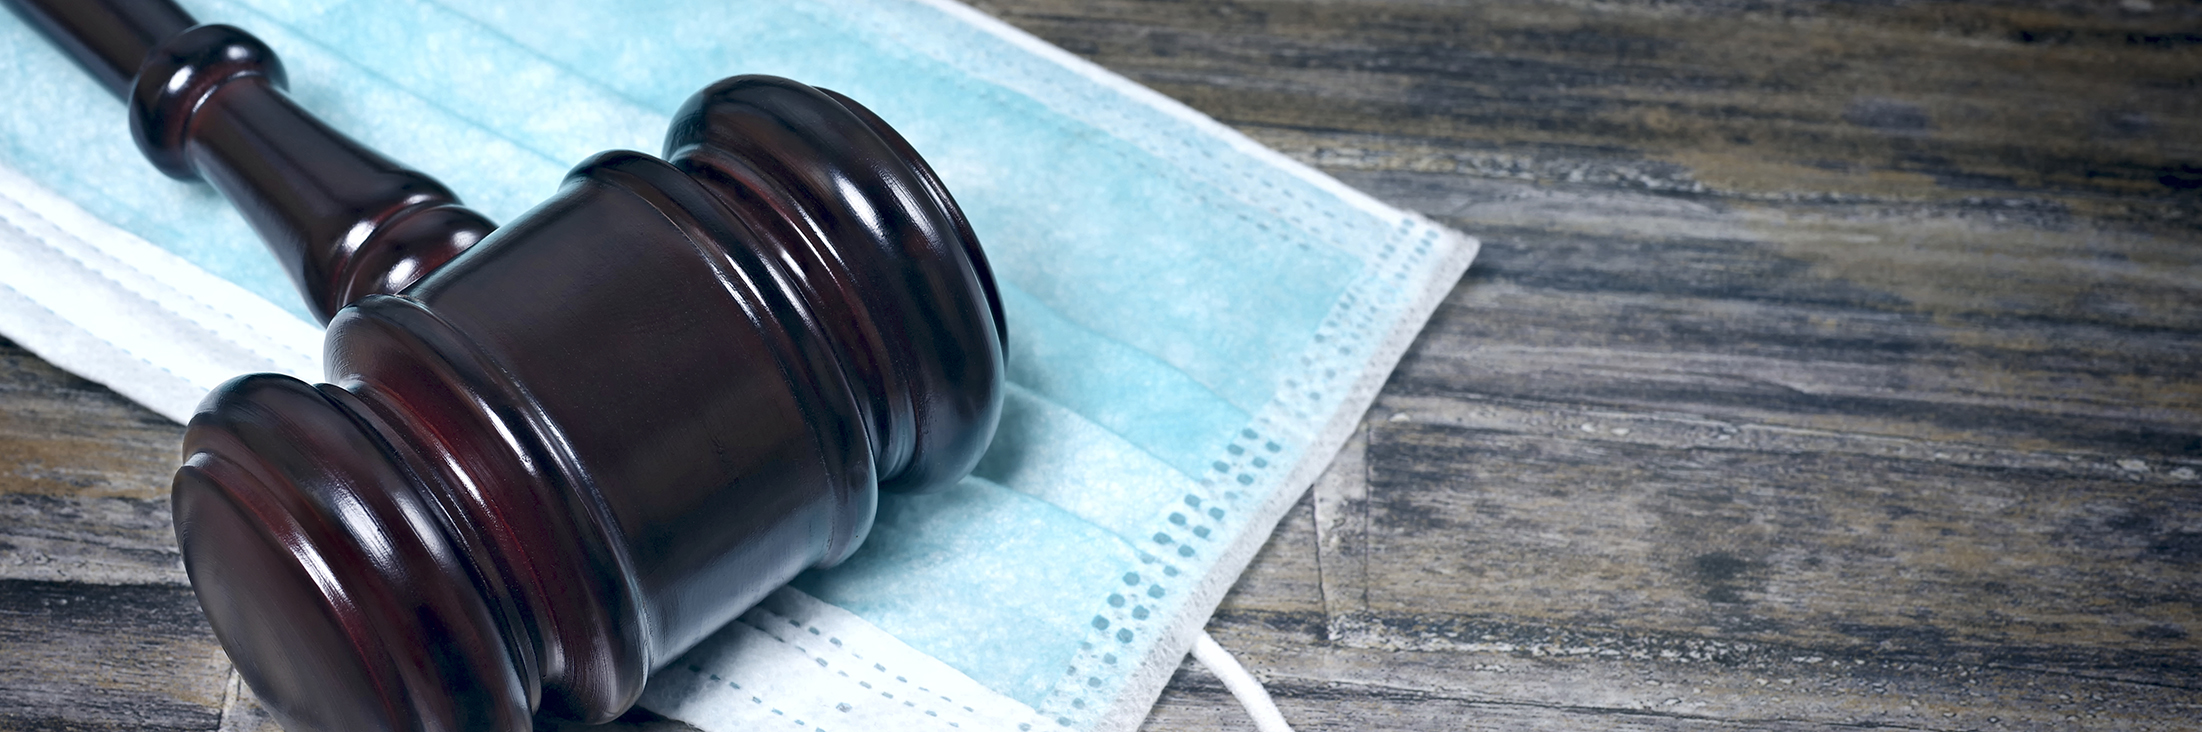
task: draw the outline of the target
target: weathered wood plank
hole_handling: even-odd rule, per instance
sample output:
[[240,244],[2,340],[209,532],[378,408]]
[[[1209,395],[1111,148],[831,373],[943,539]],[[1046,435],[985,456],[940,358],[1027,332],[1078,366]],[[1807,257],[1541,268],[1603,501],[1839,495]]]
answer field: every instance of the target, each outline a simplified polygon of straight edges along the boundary
[[145,729],[214,730],[219,724],[229,666],[190,589],[172,585],[108,585],[0,579],[0,657],[8,660],[0,666],[0,729]]
[[0,341],[0,431],[0,531],[0,579],[27,579],[118,584],[182,584],[185,580],[168,513],[167,486],[182,428],[86,380],[63,372],[10,342]]
[[44,495],[0,492],[0,579],[27,579],[113,584],[184,584],[186,580],[174,536],[166,498],[152,499]]
[[[1327,612],[1302,611],[1307,560],[1272,543],[1212,627],[1281,674],[1286,697],[1305,679],[1371,683],[1360,702],[1512,670],[1487,698],[1560,709],[1680,709],[1683,716],[1946,728],[2120,723],[2177,727],[2195,716],[2197,652],[2184,640],[2195,572],[2180,563],[2202,439],[2202,402],[2196,399],[2202,272],[2186,165],[2197,158],[2192,136],[2131,136],[2071,116],[2114,117],[2136,132],[2160,118],[2189,122],[2197,72],[2191,52],[2124,42],[2114,26],[2163,28],[2166,18],[2110,8],[1752,6],[1485,3],[1470,9],[1363,3],[1083,4],[996,3],[1003,17],[1126,72],[1389,201],[1435,215],[1485,238],[1484,256],[1390,384],[1376,414],[1377,452],[1347,456],[1393,482],[1317,488],[1315,537],[1280,531],[1313,557]],[[1828,623],[1742,649],[1754,615],[1711,612],[1764,599],[1736,579],[1770,571],[1724,546],[1753,539],[1794,552],[1814,539],[1754,525],[1787,512],[1792,524],[1832,520],[1825,532],[1902,529],[1882,562],[1936,569],[1895,589],[1973,611],[1938,620],[1881,607],[1879,623]],[[2013,643],[1991,578],[1953,556],[1968,544],[2011,552],[2060,588],[2018,604],[2039,618]],[[1750,496],[1752,475],[1781,478],[1752,510],[1675,504],[1650,517],[1621,499],[1573,508],[1538,491],[1581,489],[1585,471],[1636,502]],[[2005,489],[2048,500],[2027,533],[1951,502],[1932,517],[1872,492],[1954,502]],[[1180,676],[1149,727],[1210,729],[1221,691],[1196,673]],[[1774,586],[1793,594],[1848,594],[1851,611],[1880,600],[1889,566]],[[2096,52],[2023,59],[2049,72],[1981,78],[1983,56],[2024,57],[2044,37]],[[1466,711],[1404,714],[1378,701],[1355,723],[1456,728]],[[1632,663],[1651,676],[1727,667],[1686,694],[1652,699]],[[2008,656],[1942,660],[1954,631]],[[1706,451],[1763,455],[1755,461],[1689,465]],[[1506,573],[1512,584],[1452,578],[1428,569]],[[1975,583],[1949,599],[1924,584]],[[2130,559],[2157,562],[2120,587]],[[1453,439],[1383,442],[1459,428]],[[1466,618],[1487,593],[1500,611]],[[1584,567],[1583,554],[1629,559]],[[2106,588],[2118,610],[2090,606]],[[1843,74],[1798,74],[1813,62]],[[1836,533],[1853,551],[1875,543]]]
[[101,387],[59,370],[12,344],[0,339],[0,496],[0,659],[0,729],[214,729],[221,720],[230,668],[185,581],[168,511],[167,482],[181,428]]
[[0,337],[0,404],[0,453],[10,457],[0,472],[0,493],[59,496],[122,497],[136,499],[164,499],[183,428],[83,378],[64,372],[11,342]]
[[[1691,728],[2074,729],[2189,729],[2202,708],[2192,690],[2082,676],[2065,676],[1954,662],[1925,663],[1820,656],[1809,650],[1759,646],[1742,653],[1685,638],[1594,633],[1568,628],[1493,623],[1452,629],[1490,637],[1485,649],[1415,650],[1434,630],[1426,626],[1384,627],[1359,637],[1360,643],[1330,642],[1287,630],[1305,619],[1222,612],[1211,622],[1210,632],[1264,679],[1286,717],[1301,729]],[[1145,729],[1245,729],[1244,715],[1214,681],[1189,669],[1175,679]],[[1597,648],[1600,654],[1541,654],[1493,649],[1507,641]]]
[[[2025,440],[2037,446],[2202,458],[2202,394],[2192,377],[2202,365],[2202,257],[2195,254],[2202,232],[2153,240],[2104,228],[2052,231],[2018,225],[1934,221],[1857,206],[1806,215],[1706,206],[1643,194],[1554,189],[1525,183],[1395,173],[1346,176],[1354,184],[1473,228],[1486,236],[1484,255],[1395,376],[1393,389],[1547,398],[1746,417],[1816,427],[1971,441]],[[2115,264],[2151,258],[2151,268]]]
[[1396,157],[1417,145],[1437,150],[1416,163],[1425,170],[1602,182],[1612,186],[1940,199],[2010,194],[2146,199],[2090,206],[2142,220],[2194,222],[2192,204],[2166,200],[2202,185],[2202,73],[2202,17],[2182,3],[1555,2],[1516,0],[1483,3],[1248,1],[1220,3],[1041,0],[992,0],[980,4],[1006,20],[1242,128],[1358,134],[1380,142],[1368,151]]
[[[1575,456],[1623,484],[1661,469],[1661,459],[1604,451],[1596,442],[1661,440],[1689,450],[1748,444],[1783,455],[1821,453],[1962,463],[1975,470],[2049,470],[2036,486],[2061,491],[2073,480],[2155,479],[2160,502],[2178,506],[2202,448],[2194,389],[2198,288],[2193,232],[2176,224],[2192,205],[2176,199],[2141,212],[2048,199],[2070,191],[2022,191],[2022,199],[1964,200],[1945,190],[1829,185],[1816,173],[1742,189],[1707,187],[1700,169],[1659,160],[1635,137],[1605,148],[1494,137],[1354,136],[1335,120],[1246,130],[1388,200],[1436,215],[1486,238],[1485,255],[1390,385],[1377,412],[1576,442],[1596,429],[1595,457]],[[1740,653],[1716,625],[1619,635],[1578,617],[1555,623],[1458,619],[1480,586],[1442,582],[1382,617],[1349,609],[1368,595],[1417,587],[1422,577],[1390,577],[1327,515],[1320,538],[1306,536],[1331,613],[1284,612],[1298,581],[1255,590],[1269,573],[1306,563],[1263,555],[1217,621],[1218,635],[1281,634],[1279,660],[1327,680],[1346,678],[1340,649],[1367,650],[1366,667],[1420,669],[1372,676],[1373,689],[1410,690],[1478,668],[1548,668],[1556,646],[1703,656],[1709,643]],[[1729,674],[1718,692],[1672,697],[1691,714],[1768,722],[1774,719],[1927,726],[2061,726],[2094,714],[2175,727],[2195,714],[2193,690],[2083,678],[1981,666],[1911,670],[1904,704],[1861,703],[1886,696],[1893,667],[1920,662],[1876,656],[1847,667],[1819,663],[1812,694],[1768,694],[1753,673]],[[1594,656],[1552,673],[1534,674],[1495,698],[1572,709],[1660,709],[1667,701],[1620,693],[1642,683]],[[2043,654],[2069,665],[2073,649],[2094,665],[2184,681],[2198,665],[2191,647],[2124,657],[2088,641]],[[1492,526],[1450,531],[1394,526],[1409,558],[1462,557],[1443,540],[1473,533],[1499,545],[1524,533]],[[1516,559],[1521,585],[1556,582],[1569,597],[1585,576],[1550,558]],[[1445,481],[1476,473],[1457,462],[1432,471],[1423,485],[1393,485],[1394,499],[1444,501]],[[1444,442],[1425,451],[1499,464],[1494,470],[1535,471],[1533,462]],[[1340,86],[1319,80],[1295,89],[1299,114],[1330,113]],[[1150,727],[1213,728],[1219,723],[1170,712],[1188,692],[1182,675]],[[1951,692],[1950,678],[1995,677],[1990,715]],[[1882,626],[1873,647],[1935,637],[1932,625],[1905,618]],[[1762,664],[1829,660],[1819,646],[1759,644]],[[2109,645],[2176,640],[2184,625],[2141,622]],[[1537,527],[1602,540],[1594,508]],[[1317,513],[1352,514],[1366,485],[1319,493]],[[1499,640],[1436,645],[1445,651],[1393,653],[1475,625]],[[1210,113],[1232,118],[1239,102],[1177,93]],[[1402,726],[1455,727],[1450,709]],[[1749,571],[1709,551],[1706,572]],[[1497,476],[1498,492],[1537,488],[1512,474]],[[1225,73],[1205,82],[1239,94],[1240,79]],[[2116,688],[2085,691],[2076,706],[2062,693],[2100,682]],[[1951,169],[1935,185],[1961,189],[1968,179]],[[1231,38],[1186,55],[1230,53]],[[2151,543],[2176,553],[2182,533]],[[2118,556],[2098,555],[2094,570],[2114,569]],[[1379,473],[1399,455],[1365,458]],[[1296,626],[1324,628],[1321,636],[1277,631]],[[1747,472],[1719,465],[1709,472],[1731,479]],[[1255,596],[1274,611],[1233,606]],[[2146,188],[2110,194],[2164,199]],[[1228,706],[1209,684],[1203,702]],[[1919,711],[1922,692],[1941,715]],[[2073,610],[2070,596],[2041,603]],[[1554,698],[1546,688],[1590,690]]]
[[[1300,730],[1399,730],[1403,732],[1475,730],[1762,730],[1905,729],[1869,723],[1834,725],[1783,719],[1757,719],[1739,722],[1646,708],[1623,710],[1525,702],[1468,695],[1442,690],[1409,689],[1386,684],[1274,677],[1267,684],[1279,698],[1280,711]],[[1143,730],[1192,729],[1255,730],[1217,679],[1190,662],[1174,677]]]
[[[1173,2],[997,0],[981,8],[1171,95],[1384,199],[1484,237],[1484,256],[1404,362],[1354,445],[1257,558],[1210,628],[1260,675],[1301,728],[2188,728],[2201,713],[2197,537],[2202,535],[2202,169],[2202,7],[2190,3],[1694,2]],[[179,427],[0,343],[0,652],[30,661],[0,672],[0,728],[269,727],[210,646],[168,543],[165,491]],[[1213,677],[1189,664],[1165,694],[1147,729],[1247,728]]]
[[2188,628],[2202,629],[2202,573],[2202,506],[2176,481],[2068,470],[1959,465],[1916,449],[1905,457],[1781,449],[1777,446],[1666,448],[1614,437],[1552,437],[1400,421],[1373,430],[1370,447],[1368,612],[1374,615],[1499,617],[1565,626],[1691,633],[1704,638],[1764,642],[1908,661],[1957,660],[2188,685],[2202,655]]
[[[585,725],[542,718],[535,720],[535,732],[697,732],[696,728],[681,721],[669,719],[643,709],[637,708],[604,725]],[[231,673],[228,683],[228,700],[223,711],[220,732],[282,732],[282,728],[235,673]]]
[[[1575,570],[1547,555],[1569,553],[1538,546],[1491,552],[1490,545],[1542,535],[1578,553],[1624,555],[1646,543],[1582,517],[1603,510],[1625,524],[1629,513],[1594,504],[1553,511],[1548,519],[1478,513],[1493,522],[1537,522],[1533,529],[1422,525],[1445,515],[1400,522],[1384,504],[1388,487],[1334,471],[1292,512],[1211,622],[1208,630],[1268,683],[1288,717],[1303,728],[1492,729],[1537,728],[1852,727],[1917,729],[2062,728],[2185,729],[2202,711],[2193,671],[2202,658],[2175,628],[2147,625],[2111,639],[2130,648],[2103,650],[2090,641],[2059,649],[1935,632],[1934,619],[1907,616],[1903,581],[1887,593],[1886,604],[1903,626],[1867,628],[1838,621],[1823,628],[1720,627],[1765,599],[1741,579],[1756,572],[1744,559],[1680,562],[1605,573]],[[1375,448],[1356,471],[1352,451],[1339,464],[1364,475],[1398,462],[1389,443],[1470,429],[1494,440],[1536,438],[1588,450],[1703,449],[1696,442],[1763,454],[1824,445],[1842,435],[1753,427],[1728,433],[1697,420],[1582,410],[1566,412],[1498,403],[1449,413],[1438,399],[1386,399],[1367,428]],[[1215,680],[1189,662],[1165,694],[1147,730],[1249,728]],[[1996,632],[2024,625],[2024,613],[2063,605],[2096,623],[2088,605],[2054,597],[2014,602],[2007,590],[1978,604],[1974,612],[2016,611]],[[2045,470],[2001,455],[1976,454],[1920,458],[1973,471]],[[1369,555],[1376,581],[1341,588],[1329,570],[1356,551]],[[1310,611],[1303,599],[1311,555],[1317,554],[1329,611]],[[1692,596],[1644,606],[1606,603],[1619,589]],[[1894,453],[1894,444],[1823,450],[1856,457]],[[1454,499],[1442,491],[1409,489],[1388,498],[1427,501]],[[1513,466],[1489,447],[1454,459]],[[1706,531],[1681,540],[1720,544],[1734,532]],[[1579,597],[1600,617],[1588,621],[1568,612]],[[2123,480],[2116,466],[2082,467],[2107,480]],[[1807,590],[1843,590],[1842,580],[1813,579]],[[2193,593],[2163,587],[2176,604]],[[1494,569],[1524,575],[1492,582]],[[2027,542],[2026,532],[2009,532],[2008,542]],[[1487,479],[1489,469],[1458,472]],[[1662,620],[1700,611],[1682,623]],[[2082,590],[2097,580],[2073,577]]]

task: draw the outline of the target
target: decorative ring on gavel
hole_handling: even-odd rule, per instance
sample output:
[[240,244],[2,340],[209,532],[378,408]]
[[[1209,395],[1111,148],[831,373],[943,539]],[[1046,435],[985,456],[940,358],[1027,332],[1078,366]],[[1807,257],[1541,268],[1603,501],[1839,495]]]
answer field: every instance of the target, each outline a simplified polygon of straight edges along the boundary
[[[933,172],[894,130],[854,100],[781,78],[736,76],[699,91],[673,117],[662,158],[616,150],[583,161],[549,200],[499,229],[437,183],[337,134],[289,101],[275,54],[241,29],[193,22],[166,0],[135,5],[19,0],[17,9],[129,101],[139,146],[165,174],[207,179],[245,213],[328,324],[324,385],[261,373],[219,386],[189,424],[172,497],[184,565],[215,632],[243,677],[288,730],[527,730],[536,711],[588,722],[608,721],[634,704],[649,674],[803,570],[841,562],[865,539],[880,491],[923,491],[960,480],[989,443],[1002,405],[1004,323],[992,276],[968,222]],[[128,80],[116,70],[135,48],[143,60]]]

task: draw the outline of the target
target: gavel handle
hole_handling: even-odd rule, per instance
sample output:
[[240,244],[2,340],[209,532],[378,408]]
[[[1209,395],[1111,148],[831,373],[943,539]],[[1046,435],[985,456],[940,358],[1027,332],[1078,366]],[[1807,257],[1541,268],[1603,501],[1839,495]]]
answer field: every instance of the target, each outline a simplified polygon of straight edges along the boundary
[[141,151],[161,172],[181,180],[206,179],[240,211],[282,263],[316,317],[324,323],[346,304],[369,294],[396,293],[488,235],[496,226],[433,179],[396,163],[327,126],[287,97],[281,61],[258,38],[228,25],[201,25],[170,0],[2,0],[129,105],[130,129]]
[[137,2],[82,2],[67,0],[17,0],[10,3],[31,24],[119,98],[127,98],[137,70],[154,45],[197,24],[187,12],[168,0],[145,0]]

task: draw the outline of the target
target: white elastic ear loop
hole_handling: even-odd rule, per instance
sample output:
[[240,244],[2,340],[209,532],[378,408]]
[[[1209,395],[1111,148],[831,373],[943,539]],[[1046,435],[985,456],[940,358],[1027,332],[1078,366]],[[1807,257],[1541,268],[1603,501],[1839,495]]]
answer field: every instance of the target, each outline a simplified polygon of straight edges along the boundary
[[1221,681],[1246,710],[1260,732],[1292,732],[1265,688],[1204,630],[1196,639],[1191,654]]

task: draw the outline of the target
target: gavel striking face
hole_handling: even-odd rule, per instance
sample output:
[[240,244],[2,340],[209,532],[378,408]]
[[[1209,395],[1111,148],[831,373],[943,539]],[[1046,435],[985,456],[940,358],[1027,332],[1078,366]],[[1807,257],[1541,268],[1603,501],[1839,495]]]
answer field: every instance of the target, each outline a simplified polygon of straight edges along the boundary
[[189,424],[173,492],[174,522],[190,578],[215,632],[246,681],[289,730],[527,730],[534,712],[599,723],[632,705],[651,672],[805,569],[839,563],[865,539],[881,489],[923,491],[961,478],[990,441],[1002,402],[1003,322],[991,275],[968,224],[932,171],[889,126],[851,99],[780,78],[732,77],[695,94],[673,119],[663,158],[613,151],[583,161],[550,200],[498,229],[438,185],[333,132],[288,101],[276,56],[243,30],[194,23],[166,0],[134,6],[20,0],[18,11],[128,98],[139,147],[170,176],[207,179],[247,214],[328,324],[324,385],[262,373],[218,387]]

